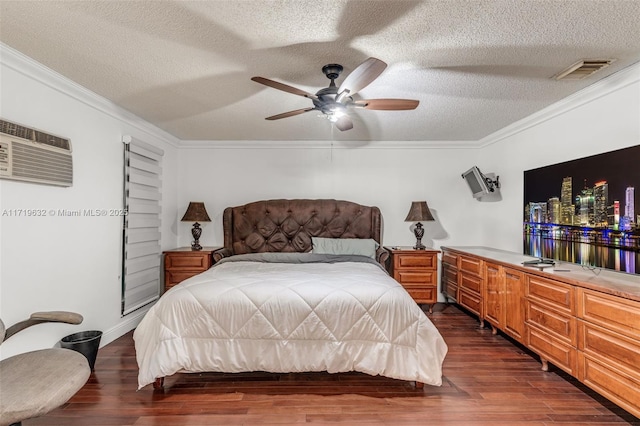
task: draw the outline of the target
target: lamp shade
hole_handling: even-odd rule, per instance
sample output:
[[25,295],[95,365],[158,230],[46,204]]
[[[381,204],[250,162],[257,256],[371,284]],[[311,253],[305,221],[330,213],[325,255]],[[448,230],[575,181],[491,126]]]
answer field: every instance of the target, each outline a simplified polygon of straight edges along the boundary
[[181,221],[196,222],[211,222],[210,217],[209,217],[205,207],[204,202],[190,202],[187,210],[181,220]]
[[405,220],[407,222],[433,221],[435,220],[427,205],[426,201],[414,201],[411,205],[409,212]]

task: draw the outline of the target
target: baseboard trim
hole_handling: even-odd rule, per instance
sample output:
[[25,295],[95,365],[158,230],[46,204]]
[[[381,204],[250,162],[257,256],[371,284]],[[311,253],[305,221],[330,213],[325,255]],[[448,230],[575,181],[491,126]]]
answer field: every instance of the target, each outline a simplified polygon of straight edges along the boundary
[[115,326],[104,332],[101,339],[100,348],[112,342],[118,338],[129,332],[137,327],[152,305],[148,305],[123,317],[121,321]]

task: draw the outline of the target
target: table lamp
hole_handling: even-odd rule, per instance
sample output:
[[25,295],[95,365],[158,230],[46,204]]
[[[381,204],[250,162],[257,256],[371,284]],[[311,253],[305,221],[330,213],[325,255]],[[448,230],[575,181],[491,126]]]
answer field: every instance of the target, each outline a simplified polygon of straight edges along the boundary
[[433,221],[435,220],[427,205],[426,201],[413,201],[410,210],[404,222],[417,222],[414,231],[417,241],[413,249],[422,250],[427,248],[420,242],[424,234],[424,230],[421,221]]
[[193,241],[191,245],[192,250],[202,250],[202,247],[199,243],[199,239],[201,235],[202,231],[198,222],[209,222],[211,221],[208,215],[205,207],[203,202],[190,202],[187,210],[181,220],[182,221],[190,222],[194,222],[192,230]]

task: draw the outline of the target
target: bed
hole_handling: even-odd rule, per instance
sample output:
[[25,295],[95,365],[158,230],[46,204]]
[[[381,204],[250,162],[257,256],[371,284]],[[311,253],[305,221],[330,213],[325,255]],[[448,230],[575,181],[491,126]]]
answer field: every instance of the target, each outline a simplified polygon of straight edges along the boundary
[[278,373],[325,371],[332,373],[355,371],[415,382],[419,388],[424,384],[440,386],[442,378],[442,364],[448,348],[434,325],[404,289],[387,274],[384,267],[388,254],[381,245],[382,218],[378,208],[340,200],[265,200],[225,209],[223,215],[224,247],[214,253],[215,264],[210,270],[186,280],[167,291],[147,313],[134,332],[139,389],[153,382],[154,388],[162,388],[164,377],[180,372],[237,372],[264,371]]

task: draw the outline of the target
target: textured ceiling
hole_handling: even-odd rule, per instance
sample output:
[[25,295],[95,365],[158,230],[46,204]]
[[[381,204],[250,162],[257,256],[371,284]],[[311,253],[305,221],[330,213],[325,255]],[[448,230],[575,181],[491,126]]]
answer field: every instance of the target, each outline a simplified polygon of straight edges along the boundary
[[[640,1],[598,0],[450,0],[428,1],[376,0],[164,1],[0,1],[0,41],[183,140],[339,140],[476,141],[640,60]],[[311,106],[311,100],[251,82],[251,76],[264,76],[313,93],[330,83],[320,70],[327,63],[340,63],[345,69],[341,79],[371,55],[390,64],[381,76],[358,94],[362,98],[407,98],[421,101],[414,111],[357,111],[352,131],[340,132],[314,112],[275,121],[265,121],[264,117]],[[615,63],[589,78],[576,81],[556,81],[550,77],[578,60],[611,57]]]

